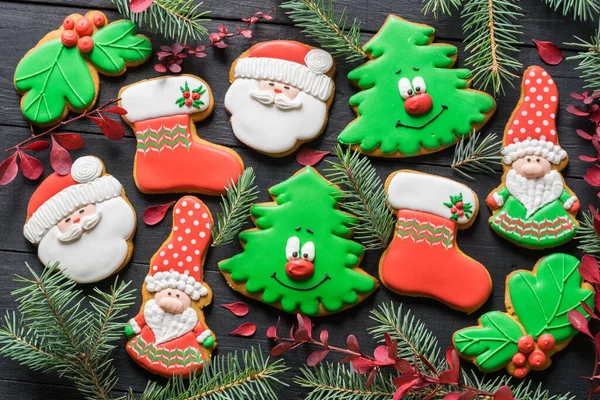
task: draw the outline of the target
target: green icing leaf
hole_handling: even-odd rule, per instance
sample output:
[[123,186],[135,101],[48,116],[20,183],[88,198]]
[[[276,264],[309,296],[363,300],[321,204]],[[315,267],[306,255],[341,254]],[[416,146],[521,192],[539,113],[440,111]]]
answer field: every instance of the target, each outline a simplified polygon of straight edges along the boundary
[[152,50],[150,42],[146,37],[140,35],[136,35],[136,27],[134,23],[128,20],[121,20],[112,23],[96,32],[93,36],[94,46],[92,51],[87,56],[91,63],[95,66],[102,72],[109,75],[116,75],[122,73],[125,68],[125,63],[134,63],[136,64],[144,62],[150,57]]
[[578,331],[568,321],[568,312],[573,309],[577,309],[587,315],[580,305],[580,301],[585,301],[593,309],[593,294],[591,290],[581,288],[582,280],[578,270],[579,260],[571,255],[556,253],[541,259],[535,273],[519,271],[510,276],[508,287],[512,305],[516,314],[527,333],[536,339],[545,332],[553,335],[557,343],[567,340],[573,337]]
[[42,45],[26,55],[16,68],[14,79],[17,90],[24,94],[22,105],[23,115],[32,122],[39,125],[48,125],[58,121],[62,116],[68,102],[74,110],[81,111],[93,104],[96,95],[96,91],[92,76],[87,65],[76,47],[72,48],[65,48],[62,44],[60,39],[54,39]]
[[456,348],[461,355],[467,358],[475,358],[475,361],[482,371],[489,372],[497,370],[501,368],[512,359],[513,355],[518,352],[517,340],[524,334],[518,323],[505,313],[497,311],[485,313],[479,321],[482,326],[466,328],[455,333],[453,341]]

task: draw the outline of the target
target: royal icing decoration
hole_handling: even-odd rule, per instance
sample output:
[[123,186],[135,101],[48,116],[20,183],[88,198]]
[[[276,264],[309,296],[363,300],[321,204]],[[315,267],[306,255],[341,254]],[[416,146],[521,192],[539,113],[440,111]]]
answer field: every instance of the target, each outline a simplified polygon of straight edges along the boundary
[[340,143],[352,146],[365,154],[388,157],[404,157],[439,151],[452,145],[486,123],[495,111],[495,100],[485,93],[470,89],[471,72],[466,69],[451,69],[456,61],[457,49],[453,45],[433,43],[435,30],[429,26],[413,23],[391,14],[380,30],[364,47],[370,59],[367,63],[351,71],[348,77],[361,91],[350,98],[350,103],[359,116],[346,127],[339,137]]
[[466,229],[471,225],[478,211],[478,200],[475,193],[469,187],[446,178],[405,170],[394,172],[387,180],[386,187],[390,206],[397,211],[397,223],[394,238],[380,260],[379,269],[381,282],[392,291],[405,295],[434,298],[445,303],[453,308],[470,313],[479,308],[487,299],[491,291],[491,279],[485,267],[460,251],[456,243],[456,233],[458,229]]
[[559,145],[555,122],[558,105],[558,90],[553,80],[543,68],[534,65],[525,71],[523,79],[521,97],[506,127],[503,142],[504,146],[502,150],[504,174],[502,184],[488,196],[487,203],[493,214],[489,220],[492,229],[501,236],[512,242],[528,248],[541,249],[562,245],[573,238],[579,226],[576,215],[581,205],[572,190],[567,187],[560,172],[566,165],[568,161],[567,153]]
[[82,112],[91,107],[97,100],[99,88],[98,72],[111,76],[124,74],[127,67],[143,63],[150,57],[152,50],[150,42],[145,36],[137,35],[135,24],[128,20],[120,20],[107,25],[106,15],[98,11],[91,11],[84,16],[75,13],[67,17],[60,28],[48,34],[31,50],[27,53],[17,66],[14,77],[15,88],[23,95],[21,106],[23,114],[31,123],[42,126],[53,124],[65,118],[69,110]]
[[117,179],[105,173],[103,164],[97,157],[86,156],[78,159],[73,163],[70,174],[62,176],[54,173],[45,179],[33,194],[29,202],[26,222],[23,229],[24,235],[32,244],[38,245],[38,255],[43,265],[53,265],[58,263],[58,269],[75,281],[81,283],[86,283],[99,281],[111,275],[122,268],[130,260],[133,249],[132,241],[136,226],[135,212],[127,199],[122,185]]
[[309,316],[325,315],[337,312],[354,305],[361,301],[376,289],[379,282],[359,267],[364,251],[363,246],[351,240],[351,226],[357,220],[352,216],[339,210],[337,199],[341,193],[339,188],[333,185],[311,167],[306,167],[287,180],[273,187],[269,191],[275,202],[255,205],[251,210],[257,228],[241,232],[240,239],[244,248],[243,252],[219,263],[219,267],[230,285],[239,292],[290,313],[300,312]]
[[180,75],[143,81],[123,88],[120,93],[120,105],[129,112],[123,117],[135,130],[137,139],[137,149],[135,157],[134,176],[136,184],[143,193],[191,192],[216,195],[225,193],[227,185],[236,181],[244,168],[243,162],[236,152],[228,148],[210,143],[198,137],[195,123],[207,117],[213,110],[214,100],[211,90],[204,80],[192,75]]
[[314,139],[322,132],[327,120],[328,109],[333,99],[335,64],[331,55],[323,50],[293,41],[276,40],[257,44],[241,55],[232,66],[230,75],[231,85],[225,97],[225,106],[231,115],[231,122],[234,134],[241,141],[257,151],[274,156],[282,156],[292,153],[303,143]]
[[454,334],[453,339],[456,348],[461,356],[475,363],[482,372],[492,372],[506,367],[508,372],[518,378],[523,378],[531,369],[538,370],[547,368],[551,362],[550,357],[564,348],[578,332],[567,319],[569,311],[577,309],[589,318],[581,305],[581,301],[593,308],[594,292],[591,285],[584,283],[578,269],[579,261],[571,255],[557,253],[541,258],[535,266],[533,272],[522,270],[512,272],[507,278],[507,288],[505,301],[507,312],[494,311],[484,314],[479,321],[479,325],[460,330]]
[[215,337],[206,324],[202,309],[212,301],[212,293],[209,287],[203,280],[204,260],[212,239],[211,228],[213,221],[209,210],[200,200],[192,196],[185,196],[178,201],[173,211],[173,226],[171,234],[154,255],[151,260],[149,273],[145,280],[142,305],[139,314],[130,320],[124,330],[129,339],[126,346],[127,352],[137,363],[150,372],[169,378],[176,376],[188,377],[192,373],[200,373],[206,361],[210,362],[212,352],[216,346]]

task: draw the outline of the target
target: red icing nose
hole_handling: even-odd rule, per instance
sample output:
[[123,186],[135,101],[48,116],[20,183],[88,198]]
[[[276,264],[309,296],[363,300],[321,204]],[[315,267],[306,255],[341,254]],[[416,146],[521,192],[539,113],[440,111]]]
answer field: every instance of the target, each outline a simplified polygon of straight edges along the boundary
[[273,89],[276,94],[278,94],[282,93],[282,90],[278,88],[275,88]]
[[79,223],[80,222],[80,218],[75,218],[73,221],[73,223]]
[[432,99],[430,95],[426,93],[422,93],[411,97],[405,100],[404,105],[405,109],[408,114],[415,115],[423,114],[431,110],[432,106]]
[[292,260],[286,263],[286,272],[288,276],[292,279],[297,280],[304,280],[310,278],[314,273],[314,264],[308,260],[302,259]]

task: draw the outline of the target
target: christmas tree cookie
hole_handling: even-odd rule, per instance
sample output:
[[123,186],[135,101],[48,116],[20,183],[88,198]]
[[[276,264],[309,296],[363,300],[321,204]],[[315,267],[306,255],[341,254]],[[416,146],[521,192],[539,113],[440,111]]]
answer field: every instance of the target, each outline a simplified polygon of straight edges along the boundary
[[391,174],[385,182],[389,205],[396,211],[398,222],[393,240],[381,258],[379,266],[380,279],[385,286],[397,293],[411,296],[428,297],[441,301],[453,308],[470,313],[478,309],[487,299],[491,291],[491,279],[487,270],[483,265],[463,253],[458,247],[456,241],[457,229],[468,229],[475,220],[479,207],[477,196],[469,187],[446,178],[402,169]]
[[98,11],[90,11],[85,16],[74,14],[67,16],[60,28],[47,34],[38,44],[25,55],[16,68],[14,82],[17,91],[22,94],[21,108],[24,116],[34,125],[47,126],[54,124],[65,118],[69,110],[81,113],[91,108],[96,102],[99,92],[99,73],[111,76],[122,75],[129,66],[135,66],[145,62],[150,57],[152,49],[149,39],[142,35],[138,35],[135,24],[128,20],[120,20],[109,24],[106,16]]
[[236,152],[228,148],[211,143],[199,138],[194,123],[204,119],[210,115],[214,107],[214,98],[210,88],[205,81],[193,75],[183,75],[164,77],[141,81],[122,88],[120,92],[120,105],[129,112],[122,117],[135,131],[137,143],[134,165],[134,177],[137,187],[144,193],[160,193],[189,192],[213,195],[223,194],[230,182],[236,182],[244,168],[243,161]]
[[377,288],[379,282],[359,267],[364,251],[364,246],[351,240],[351,225],[357,221],[354,217],[338,209],[338,200],[341,190],[321,176],[316,170],[309,166],[300,170],[292,177],[269,190],[274,202],[255,205],[250,211],[257,228],[244,231],[239,235],[244,251],[219,263],[221,271],[232,288],[245,295],[271,305],[289,313],[299,312],[309,316],[318,316],[336,313],[359,303]]
[[495,100],[485,93],[470,89],[471,72],[466,69],[452,69],[457,57],[457,48],[451,45],[438,43],[433,44],[435,29],[429,26],[410,22],[390,14],[380,30],[364,47],[370,58],[368,62],[351,71],[348,77],[361,91],[350,98],[350,103],[358,117],[343,130],[339,137],[339,141],[369,155],[384,157],[407,157],[436,152],[450,146],[484,125],[495,112]]
[[192,196],[185,196],[178,201],[173,211],[173,227],[170,235],[153,256],[150,262],[150,268],[143,287],[143,301],[139,314],[128,322],[125,328],[125,332],[128,338],[126,349],[128,353],[137,363],[150,372],[169,378],[176,376],[189,377],[190,373],[200,373],[204,364],[210,362],[212,352],[216,346],[215,336],[207,327],[202,309],[212,301],[212,290],[203,280],[204,261],[212,239],[211,228],[213,221],[209,210],[200,200]]
[[591,285],[583,281],[578,269],[579,261],[571,255],[557,253],[541,258],[534,267],[533,272],[522,270],[514,271],[507,277],[505,298],[506,312],[495,311],[484,314],[479,320],[479,325],[459,330],[453,335],[453,342],[460,355],[476,364],[482,372],[493,372],[505,367],[510,374],[518,378],[524,378],[530,370],[540,370],[548,368],[551,363],[551,356],[564,349],[578,332],[567,319],[569,311],[576,309],[588,316],[581,306],[581,301],[593,308],[594,300],[594,292]]
[[573,238],[579,226],[576,216],[580,207],[580,203],[573,191],[567,187],[560,172],[569,163],[566,151],[560,147],[555,123],[558,106],[558,90],[553,80],[545,70],[538,66],[532,66],[525,71],[521,91],[521,97],[507,124],[503,139],[502,162],[504,173],[501,184],[488,196],[486,201],[493,214],[489,220],[492,229],[502,237],[523,247],[535,249],[542,249],[562,245]]

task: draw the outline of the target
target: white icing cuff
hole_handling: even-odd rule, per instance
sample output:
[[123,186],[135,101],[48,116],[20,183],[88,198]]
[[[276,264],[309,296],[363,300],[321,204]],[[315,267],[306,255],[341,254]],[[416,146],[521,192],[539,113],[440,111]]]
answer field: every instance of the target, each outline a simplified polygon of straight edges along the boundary
[[560,146],[548,141],[546,141],[544,136],[541,136],[541,140],[529,138],[521,142],[516,142],[509,144],[501,150],[503,157],[503,162],[508,165],[520,158],[529,155],[534,155],[543,157],[554,164],[558,164],[567,157],[567,153]]
[[498,207],[500,207],[504,205],[504,199],[496,192],[495,191],[492,195],[492,196]]
[[198,300],[199,298],[208,294],[208,289],[198,282],[192,277],[188,275],[180,273],[176,271],[169,272],[158,272],[152,276],[147,276],[145,279],[146,285],[146,289],[151,292],[158,292],[167,288],[177,289],[185,292],[194,300]]
[[197,335],[197,339],[198,343],[202,344],[208,337],[212,335],[212,331],[210,330],[204,330],[198,337]]
[[135,320],[134,318],[133,318],[128,321],[128,322],[132,329],[135,334],[139,334],[141,331],[141,329],[139,325]]
[[576,196],[572,196],[564,202],[563,206],[566,210],[570,209],[577,200],[578,200]]

